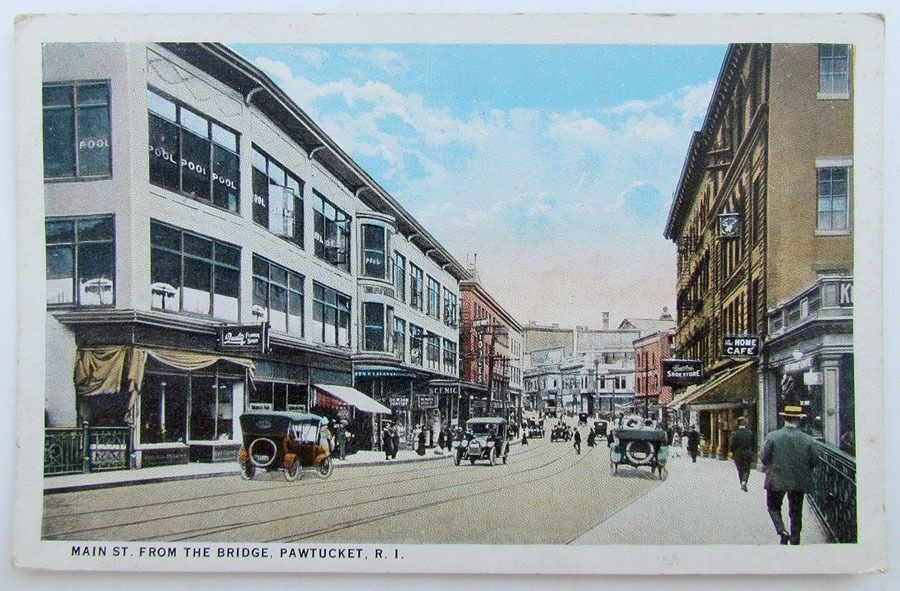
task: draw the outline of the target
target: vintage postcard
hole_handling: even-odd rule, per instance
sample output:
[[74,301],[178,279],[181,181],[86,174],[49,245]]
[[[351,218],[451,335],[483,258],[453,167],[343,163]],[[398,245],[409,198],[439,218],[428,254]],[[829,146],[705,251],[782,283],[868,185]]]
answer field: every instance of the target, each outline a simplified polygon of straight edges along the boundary
[[876,15],[229,15],[20,16],[16,24],[19,353],[14,561],[20,567],[63,570],[426,573],[857,573],[885,568],[882,366],[883,20]]

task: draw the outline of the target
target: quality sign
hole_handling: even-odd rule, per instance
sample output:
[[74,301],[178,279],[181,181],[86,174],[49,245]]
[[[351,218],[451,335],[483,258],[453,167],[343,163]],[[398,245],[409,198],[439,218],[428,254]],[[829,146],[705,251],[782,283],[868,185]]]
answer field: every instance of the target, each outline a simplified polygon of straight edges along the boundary
[[703,379],[702,364],[701,360],[689,359],[663,359],[663,380],[665,385],[670,386],[682,386],[700,383]]
[[759,337],[755,335],[732,335],[723,337],[723,351],[725,356],[732,357],[753,357],[759,355]]

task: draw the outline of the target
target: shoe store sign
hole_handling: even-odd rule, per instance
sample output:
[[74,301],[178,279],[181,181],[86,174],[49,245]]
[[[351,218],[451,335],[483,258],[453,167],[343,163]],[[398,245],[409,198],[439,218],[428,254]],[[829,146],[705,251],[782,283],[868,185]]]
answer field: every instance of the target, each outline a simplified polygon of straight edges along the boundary
[[702,382],[703,378],[702,365],[702,361],[698,359],[663,359],[663,380],[665,385],[670,386],[680,386],[696,384]]
[[759,355],[759,337],[756,335],[728,335],[723,338],[723,352],[725,357],[754,357]]

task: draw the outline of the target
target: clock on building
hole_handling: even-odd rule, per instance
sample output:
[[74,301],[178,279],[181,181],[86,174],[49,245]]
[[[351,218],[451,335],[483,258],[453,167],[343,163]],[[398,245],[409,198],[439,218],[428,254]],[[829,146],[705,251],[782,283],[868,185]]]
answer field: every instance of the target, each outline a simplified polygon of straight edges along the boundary
[[740,218],[738,213],[724,213],[718,215],[718,236],[721,238],[734,238],[739,236],[740,232]]

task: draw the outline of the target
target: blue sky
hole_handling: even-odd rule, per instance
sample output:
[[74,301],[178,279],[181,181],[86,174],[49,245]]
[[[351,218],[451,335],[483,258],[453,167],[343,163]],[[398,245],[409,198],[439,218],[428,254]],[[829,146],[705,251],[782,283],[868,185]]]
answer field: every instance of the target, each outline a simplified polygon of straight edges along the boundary
[[477,252],[479,273],[485,286],[520,320],[598,326],[602,311],[610,311],[614,323],[626,316],[653,317],[674,304],[675,265],[674,246],[662,237],[664,221],[692,130],[700,128],[726,46],[484,45],[391,45],[238,45],[233,48],[262,69],[465,264]]

